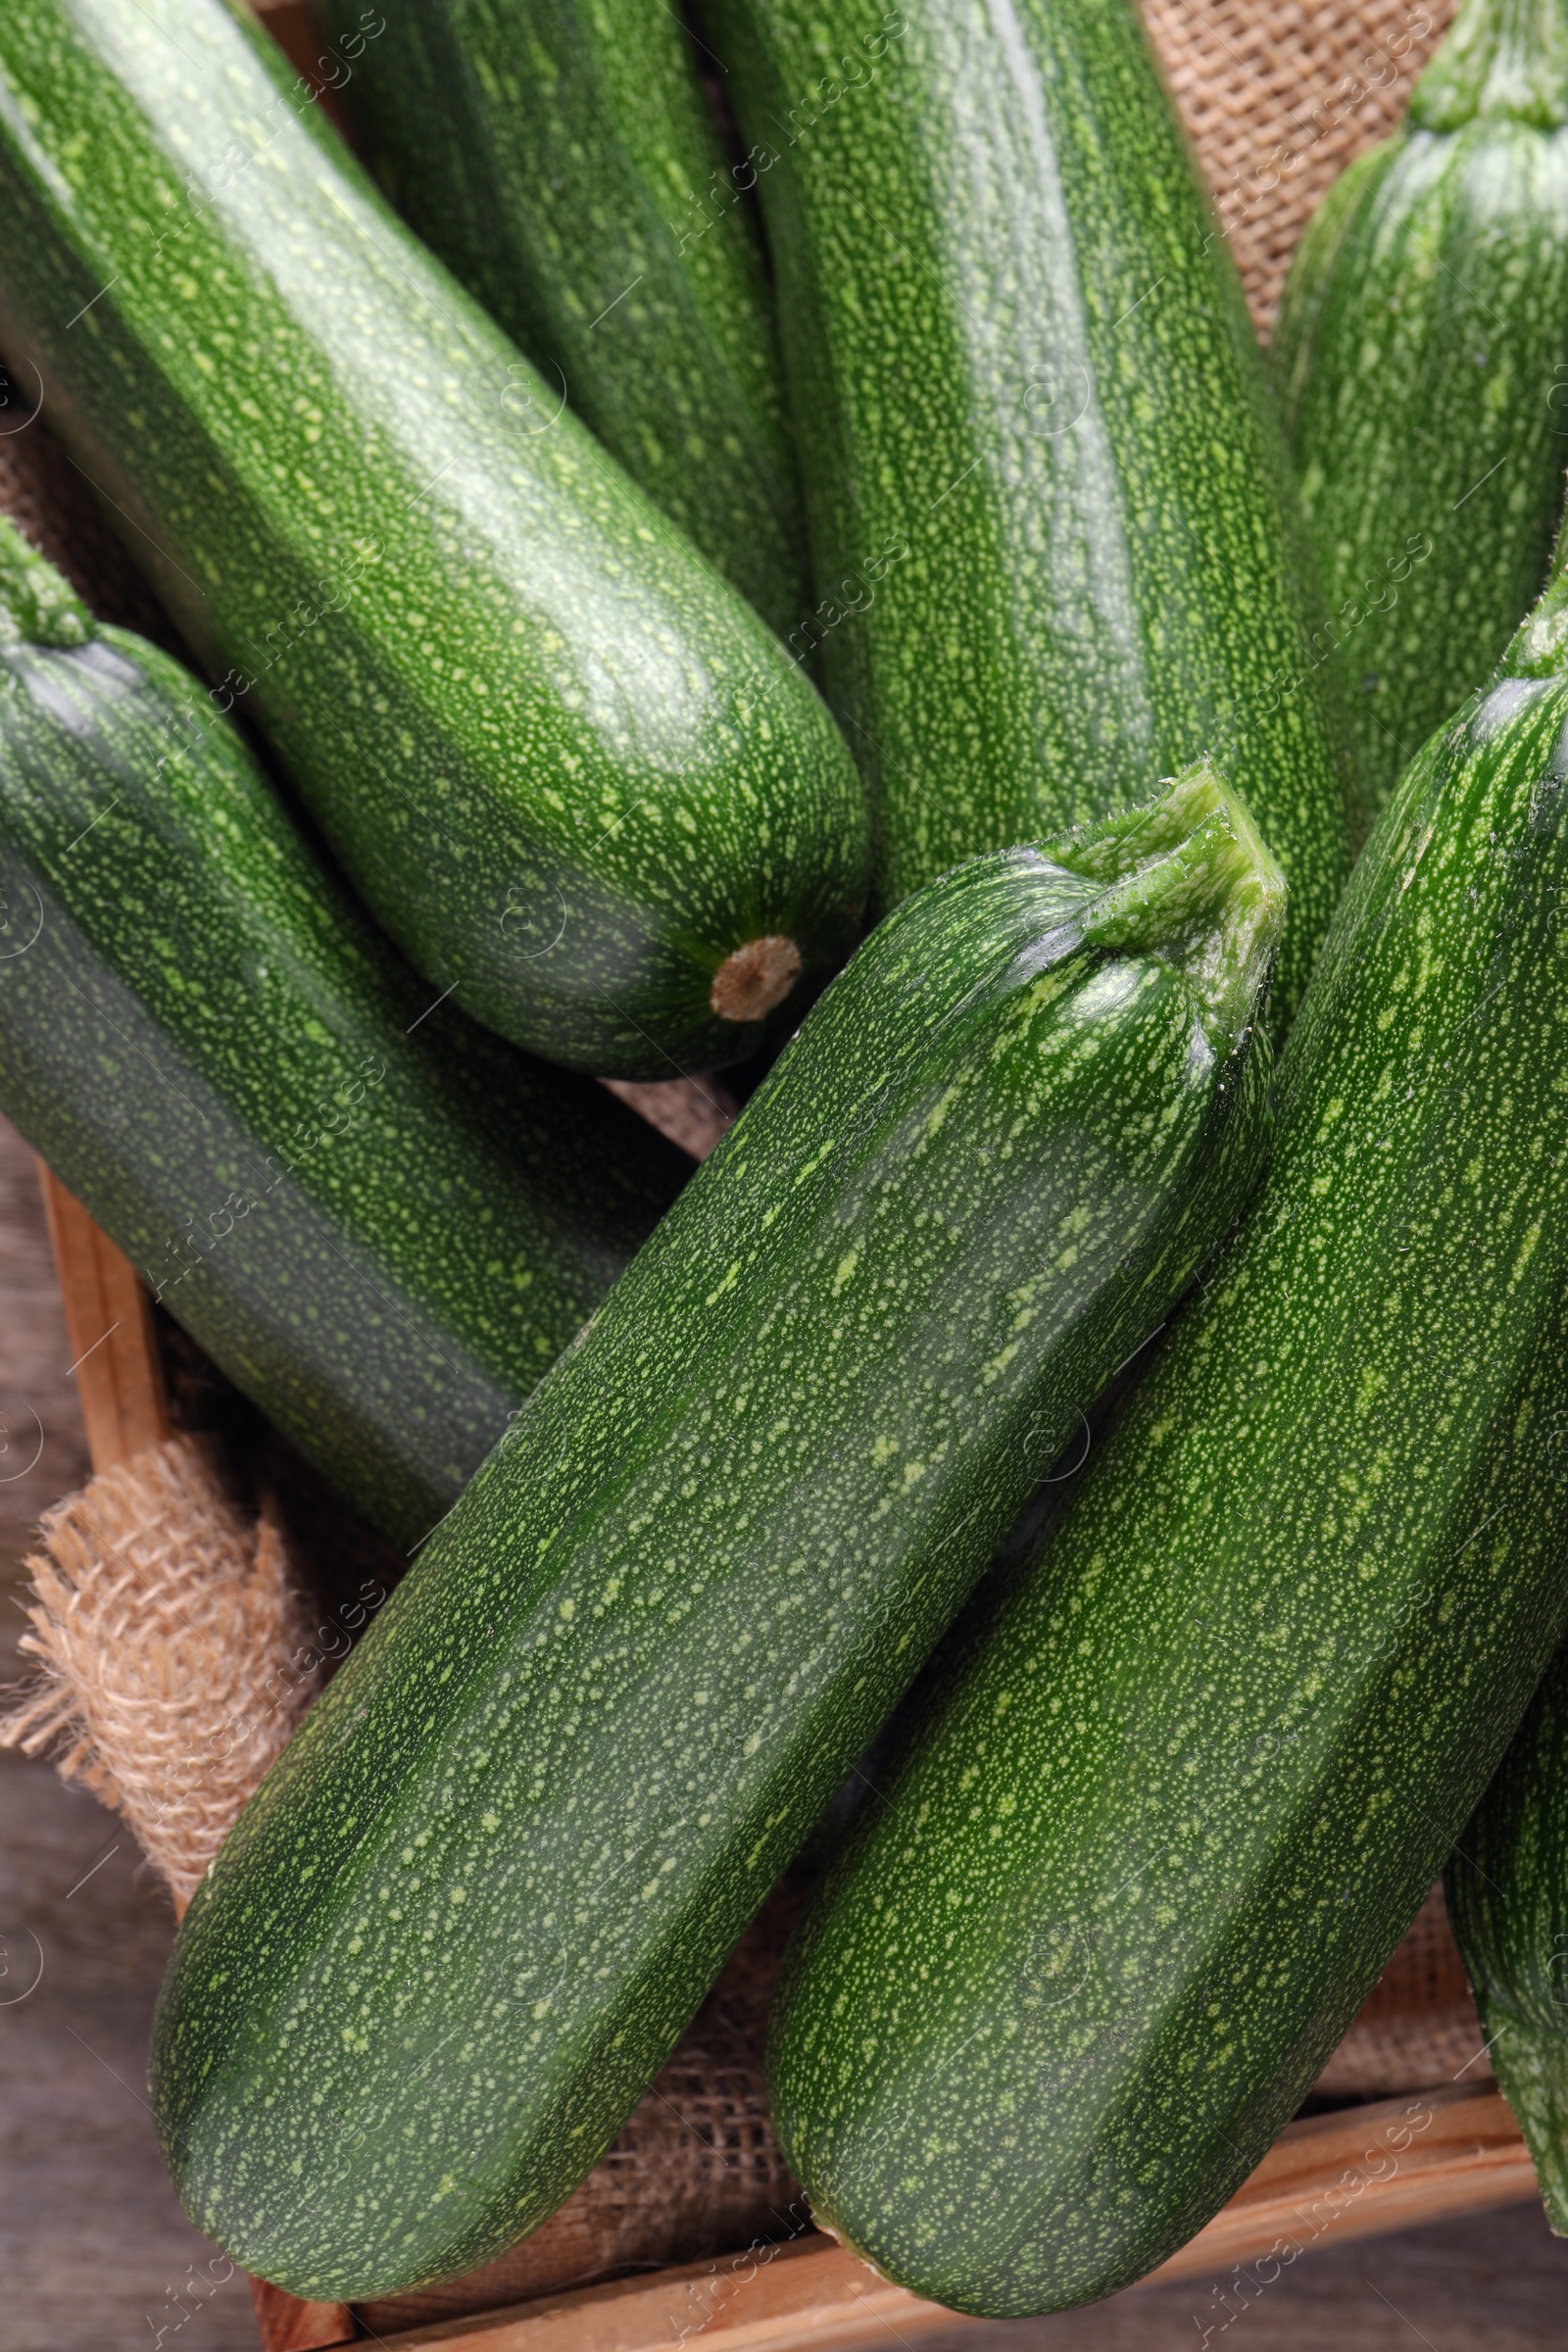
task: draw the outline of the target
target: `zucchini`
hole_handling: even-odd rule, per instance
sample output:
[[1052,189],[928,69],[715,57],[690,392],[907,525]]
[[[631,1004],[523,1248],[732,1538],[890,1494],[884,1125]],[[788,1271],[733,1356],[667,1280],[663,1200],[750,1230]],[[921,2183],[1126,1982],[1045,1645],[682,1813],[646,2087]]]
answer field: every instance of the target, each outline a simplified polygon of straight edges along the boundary
[[882,923],[829,991],[580,1339],[542,1384],[242,1817],[185,1919],[159,2005],[152,2082],[162,2146],[189,2214],[247,2268],[305,2295],[357,2299],[482,2262],[544,2218],[590,2169],[657,2072],[746,1922],[880,1723],[1090,1396],[1155,1323],[1248,1192],[1267,1137],[1267,1052],[1248,1050],[1254,999],[1280,928],[1279,877],[1237,805],[1200,769],[1150,808],[1049,849],[1016,849],[956,869]]
[[213,0],[10,0],[0,15],[0,340],[11,359],[42,369],[55,421],[230,704],[239,698],[270,738],[364,898],[428,981],[517,1044],[602,1074],[658,1079],[746,1054],[798,977],[841,959],[855,940],[867,858],[864,798],[833,722],[758,616],[696,554],[377,197],[259,27]]
[[690,1170],[682,1155],[591,1081],[533,1062],[442,1005],[343,896],[291,824],[237,733],[173,661],[123,630],[95,626],[62,579],[0,518],[0,1104],[217,1363],[373,1524],[407,1547],[448,1509],[520,1403],[643,1242]]
[[1233,266],[1158,81],[1132,0],[955,0],[914,11],[859,0],[830,13],[811,0],[720,0],[711,17],[753,158],[779,286],[779,325],[799,439],[819,605],[790,644],[799,657],[819,646],[822,681],[877,804],[879,895],[890,905],[958,858],[1102,815],[1207,749],[1238,788],[1283,868],[1292,895],[1270,1014],[1282,1026],[1295,1008],[1350,860],[1336,662],[1305,637],[1318,593],[1280,433]]
[[1014,1578],[786,1957],[772,2032],[771,2105],[784,2149],[819,2219],[900,2283],[966,2313],[1031,2315],[1104,2296],[1155,2268],[1224,2204],[1299,2104],[1416,1910],[1521,1716],[1561,1630],[1560,1369],[1568,1343],[1568,941],[1560,913],[1568,881],[1568,579],[1498,677],[1414,761],[1353,873],[1280,1068],[1277,1152],[1259,1203],[1161,1349],[1052,1541]]
[[[808,606],[799,486],[784,404],[770,290],[745,187],[756,172],[725,158],[676,9],[646,0],[380,0],[386,27],[343,88],[358,146],[402,215],[557,387],[618,462],[782,636]],[[362,19],[361,0],[327,0],[322,17],[328,34],[352,37]]]
[[1358,161],[1332,189],[1301,239],[1270,353],[1302,498],[1350,688],[1349,710],[1364,784],[1379,808],[1425,739],[1491,672],[1544,577],[1568,454],[1568,17],[1563,1],[1470,0],[1413,88],[1405,125]]
[[1513,1741],[1451,1856],[1446,1874],[1448,1913],[1468,1971],[1490,2062],[1528,2144],[1550,2227],[1560,2236],[1568,2236],[1568,1651],[1558,1650]]

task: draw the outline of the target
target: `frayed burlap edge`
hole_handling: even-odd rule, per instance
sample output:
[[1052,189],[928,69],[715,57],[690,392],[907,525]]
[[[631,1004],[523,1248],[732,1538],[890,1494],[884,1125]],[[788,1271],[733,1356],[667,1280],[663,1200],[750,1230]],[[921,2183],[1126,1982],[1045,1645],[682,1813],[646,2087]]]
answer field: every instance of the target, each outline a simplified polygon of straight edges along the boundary
[[280,1533],[267,1516],[249,1526],[228,1500],[199,1444],[181,1436],[97,1477],[43,1518],[43,1552],[27,1561],[34,1593],[21,1649],[38,1662],[37,1674],[0,1729],[0,1742],[33,1755],[51,1751],[62,1775],[79,1780],[124,1817],[181,1911],[237,1815],[316,1695],[321,1674],[308,1645],[306,1604],[290,1570]]
[[[38,1669],[0,1727],[0,1744],[51,1760],[123,1816],[182,1912],[233,1822],[314,1699],[323,1678],[307,1609],[273,1522],[250,1522],[228,1499],[205,1446],[184,1435],[103,1473],[44,1517],[41,1552],[27,1561],[33,1592],[22,1647]],[[556,2215],[496,2265],[452,2284],[370,2308],[376,2328],[485,2308],[624,2270],[694,2259],[759,2234],[787,2236],[808,2227],[807,2209],[783,2160],[767,2112],[761,2057],[767,2008],[796,1898],[781,1888],[741,1944],[680,2045],[605,2158]]]

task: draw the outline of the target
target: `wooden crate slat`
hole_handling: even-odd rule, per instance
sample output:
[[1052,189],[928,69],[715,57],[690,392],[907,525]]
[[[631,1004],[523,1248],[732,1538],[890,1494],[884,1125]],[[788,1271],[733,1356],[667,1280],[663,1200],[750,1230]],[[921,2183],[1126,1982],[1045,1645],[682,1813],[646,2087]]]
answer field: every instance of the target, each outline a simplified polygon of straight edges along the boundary
[[356,2341],[359,2333],[347,2305],[302,2300],[264,2280],[252,2278],[249,2282],[263,2352],[321,2352]]
[[[135,1270],[41,1159],[36,1165],[62,1295],[68,1335],[93,1470],[99,1474],[167,1440],[172,1430],[150,1298]],[[264,2282],[251,2280],[263,2352],[311,2352],[354,2340],[356,2329],[347,2306],[302,2302]]]
[[[1491,2088],[1426,2091],[1292,2124],[1230,2204],[1144,2285],[1208,2278],[1225,2287],[1238,2266],[1262,2266],[1252,2277],[1264,2286],[1309,2249],[1532,2197],[1538,2192],[1527,2150],[1503,2099]],[[883,2281],[860,2259],[812,2233],[795,2242],[541,2300],[513,2310],[409,2330],[383,2340],[390,2352],[668,2352],[671,2344],[698,2341],[717,2352],[845,2352],[956,2326],[954,2314]]]
[[954,2325],[953,2315],[886,2284],[863,2263],[814,2232],[773,2249],[688,2266],[542,2299],[529,2305],[411,2330],[381,2339],[390,2352],[655,2352],[687,2342],[722,2352],[801,2352],[894,2340],[889,2329]]
[[92,1465],[100,1473],[168,1439],[171,1429],[150,1301],[137,1273],[41,1160],[37,1163],[42,1198],[62,1292],[67,1329]]
[[1528,2150],[1506,2102],[1492,2084],[1471,2091],[1458,2085],[1330,2112],[1291,2124],[1233,2200],[1184,2248],[1150,2278],[1149,2284],[1209,2276],[1222,2279],[1235,2264],[1254,2262],[1282,2246],[1301,2252],[1532,2197],[1538,2193]]

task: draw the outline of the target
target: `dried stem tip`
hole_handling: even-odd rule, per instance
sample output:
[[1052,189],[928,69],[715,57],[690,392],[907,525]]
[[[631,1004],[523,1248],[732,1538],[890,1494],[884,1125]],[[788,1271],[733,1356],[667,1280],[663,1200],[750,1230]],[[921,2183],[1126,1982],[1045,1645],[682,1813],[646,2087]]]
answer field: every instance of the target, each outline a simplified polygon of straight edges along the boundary
[[768,935],[744,944],[727,957],[714,975],[710,1000],[713,1013],[730,1022],[750,1022],[762,1018],[788,996],[802,972],[802,956],[794,942],[784,936]]

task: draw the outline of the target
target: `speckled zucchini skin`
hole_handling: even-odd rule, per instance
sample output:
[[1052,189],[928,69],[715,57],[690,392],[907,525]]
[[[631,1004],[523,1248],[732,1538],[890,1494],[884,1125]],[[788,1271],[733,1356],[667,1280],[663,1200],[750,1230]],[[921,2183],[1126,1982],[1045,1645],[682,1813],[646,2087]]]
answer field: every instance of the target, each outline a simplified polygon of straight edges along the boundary
[[736,948],[758,936],[793,939],[808,972],[839,960],[854,941],[867,859],[864,797],[826,711],[755,612],[693,551],[375,194],[256,25],[211,0],[17,0],[0,14],[0,336],[12,364],[41,370],[48,416],[103,491],[191,643],[267,729],[370,907],[428,980],[517,1044],[601,1073],[660,1078],[748,1052],[760,1027],[711,1010],[713,973]]
[[1319,617],[1314,573],[1253,335],[1209,199],[1200,191],[1130,0],[959,0],[908,9],[862,0],[827,12],[809,0],[718,0],[710,17],[753,155],[778,279],[780,328],[806,486],[818,603],[791,643],[819,646],[824,686],[878,805],[877,890],[890,905],[956,859],[1121,808],[1206,749],[1237,785],[1285,872],[1292,896],[1270,1018],[1283,1025],[1298,999],[1350,860],[1340,695],[1332,653],[1307,645],[1305,623]]
[[428,1533],[676,1195],[690,1163],[593,1082],[524,1058],[443,1004],[368,926],[310,853],[233,729],[168,657],[122,630],[96,629],[61,580],[0,520],[0,1104],[220,1367],[370,1520],[405,1547]]
[[1544,1679],[1524,1722],[1448,1861],[1446,1879],[1449,1914],[1470,1979],[1491,2063],[1530,2148],[1550,2226],[1559,2236],[1568,2235],[1568,1652],[1559,1651]]
[[1564,1622],[1563,1368],[1568,1343],[1568,682],[1560,620],[1419,756],[1357,864],[1281,1065],[1277,1153],[1259,1203],[1165,1344],[1054,1540],[1009,1594],[807,1920],[785,1968],[773,2032],[771,2106],[786,2152],[819,2217],[898,2282],[967,2313],[1037,2314],[1104,2296],[1152,2270],[1223,2205],[1297,2108],[1415,1912],[1528,1703]]
[[1473,0],[1413,89],[1407,125],[1346,173],[1312,220],[1295,261],[1270,354],[1335,632],[1343,648],[1360,771],[1373,807],[1380,808],[1425,739],[1490,673],[1544,581],[1568,461],[1568,11],[1559,0]]
[[[753,216],[718,139],[678,16],[663,0],[380,0],[386,28],[343,91],[361,152],[403,216],[501,323],[631,475],[782,635],[808,610],[801,493],[787,422],[772,307]],[[362,0],[327,0],[318,13],[329,35],[359,25]]]
[[358,2298],[482,2262],[545,2217],[590,2168],[648,2085],[752,1913],[889,1709],[1084,1404],[1157,1321],[1250,1189],[1267,1136],[1267,1048],[1249,1049],[1254,999],[1280,926],[1279,877],[1233,802],[1200,770],[1151,809],[1049,850],[1017,849],[956,870],[884,921],[830,990],[583,1335],[539,1389],[243,1816],[184,1921],[159,2009],[152,2083],[163,2147],[189,2213],[245,2266],[301,2293]]

